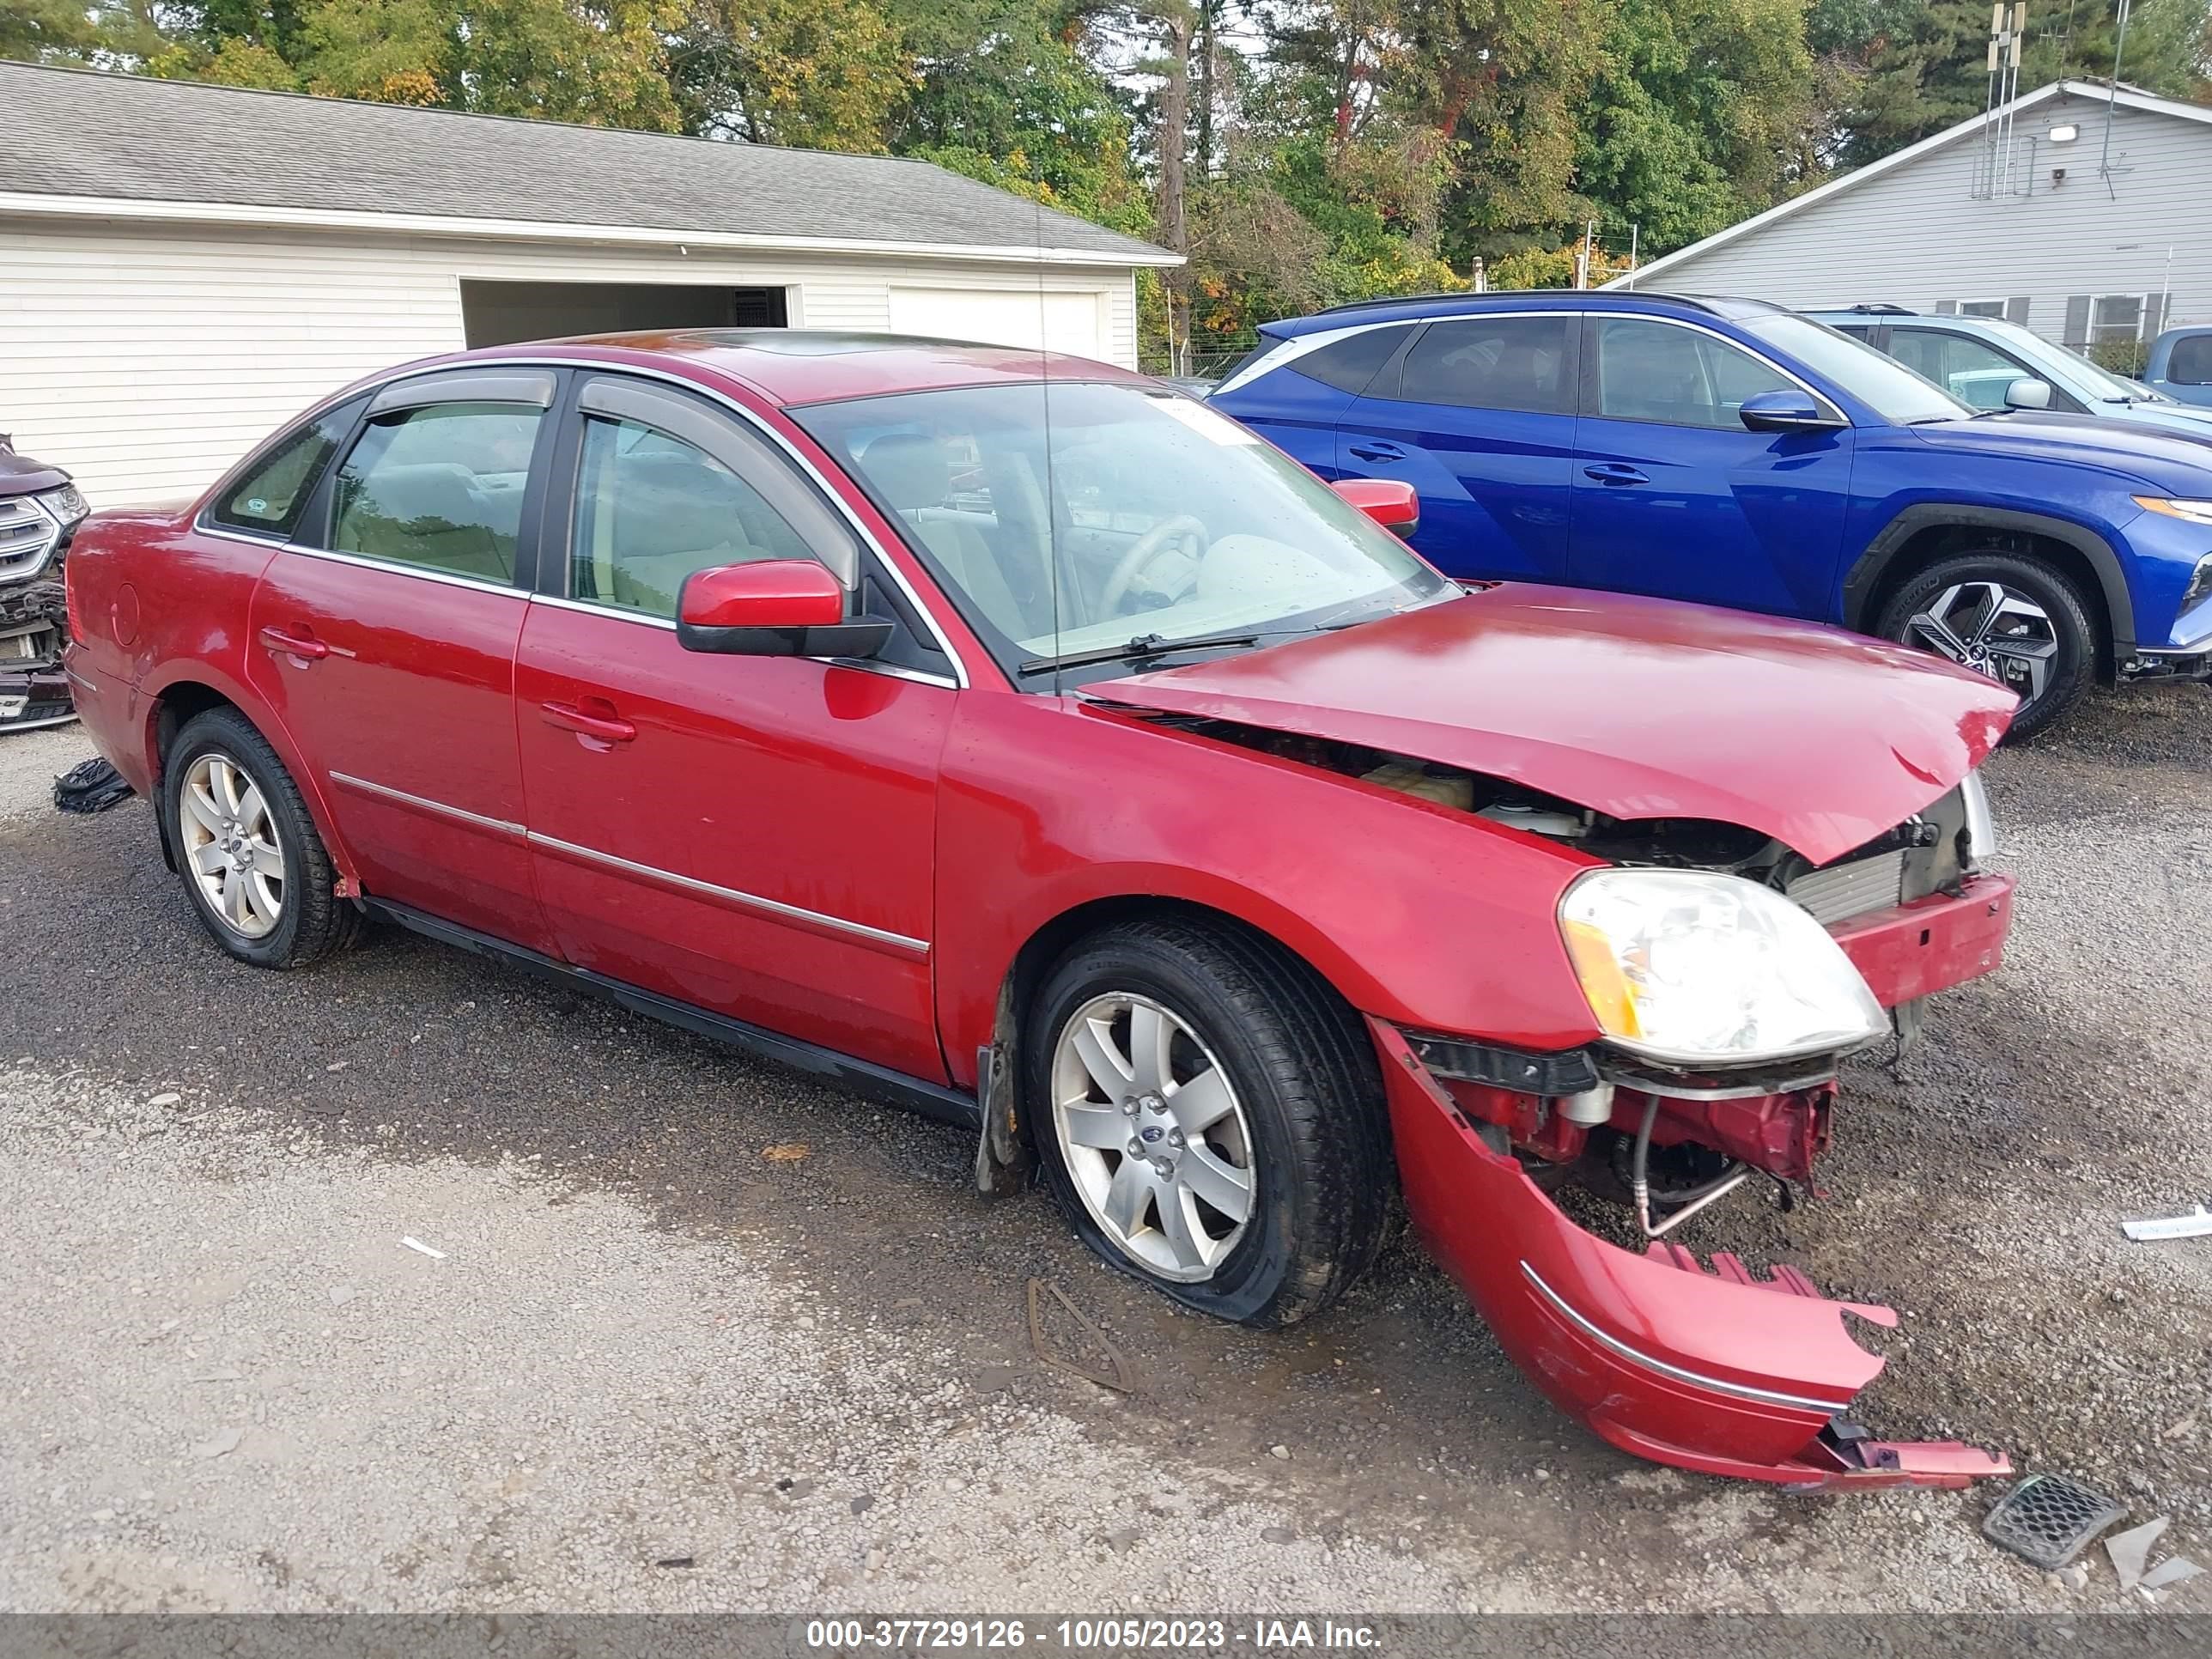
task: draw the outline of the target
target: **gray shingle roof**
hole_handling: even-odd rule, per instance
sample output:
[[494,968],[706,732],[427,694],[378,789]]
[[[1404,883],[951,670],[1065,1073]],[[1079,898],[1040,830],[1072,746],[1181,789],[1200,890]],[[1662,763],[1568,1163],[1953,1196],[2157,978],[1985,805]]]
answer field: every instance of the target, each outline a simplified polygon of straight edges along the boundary
[[1164,251],[919,161],[799,150],[303,96],[0,62],[0,191],[635,228],[685,233],[890,243],[1053,248],[1141,261],[1161,259]]

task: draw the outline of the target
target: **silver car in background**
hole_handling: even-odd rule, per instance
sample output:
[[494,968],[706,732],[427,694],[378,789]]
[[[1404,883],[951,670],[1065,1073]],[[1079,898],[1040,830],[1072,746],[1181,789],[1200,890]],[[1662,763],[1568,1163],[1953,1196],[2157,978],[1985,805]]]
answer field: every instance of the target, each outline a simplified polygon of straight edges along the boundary
[[1896,306],[1863,305],[1805,314],[1873,345],[1978,410],[2032,409],[2134,420],[2212,441],[2212,407],[2183,403],[2137,380],[2120,376],[2019,325],[2002,319],[1949,313],[1924,314]]

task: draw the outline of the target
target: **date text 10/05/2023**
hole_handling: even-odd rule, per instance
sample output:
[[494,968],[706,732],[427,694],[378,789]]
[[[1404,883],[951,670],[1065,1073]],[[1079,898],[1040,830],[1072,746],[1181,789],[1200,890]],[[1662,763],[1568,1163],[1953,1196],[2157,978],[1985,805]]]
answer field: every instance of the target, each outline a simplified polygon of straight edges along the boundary
[[1097,1618],[975,1617],[842,1618],[807,1620],[804,1632],[807,1647],[828,1650],[921,1653],[1036,1648],[1067,1652],[1205,1652],[1332,1648],[1373,1650],[1379,1644],[1379,1634],[1370,1624],[1324,1618],[1149,1618],[1132,1616]]

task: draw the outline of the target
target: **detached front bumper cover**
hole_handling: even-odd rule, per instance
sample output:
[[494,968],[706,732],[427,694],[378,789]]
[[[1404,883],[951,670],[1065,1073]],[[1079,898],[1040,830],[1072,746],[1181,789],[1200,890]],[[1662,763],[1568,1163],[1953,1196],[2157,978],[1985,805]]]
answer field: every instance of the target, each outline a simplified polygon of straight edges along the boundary
[[1846,1314],[1892,1328],[1897,1316],[1886,1307],[1824,1300],[1803,1275],[1784,1267],[1761,1281],[1733,1256],[1717,1255],[1710,1271],[1681,1247],[1660,1243],[1641,1256],[1600,1240],[1572,1224],[1530,1181],[1516,1160],[1486,1146],[1393,1026],[1369,1020],[1383,1066],[1401,1176],[1415,1227],[1473,1300],[1510,1357],[1558,1407],[1623,1450],[1684,1468],[1805,1489],[1912,1485],[1954,1487],[2010,1471],[2008,1461],[1961,1443],[1875,1441],[1842,1416],[1885,1363],[1850,1339]]

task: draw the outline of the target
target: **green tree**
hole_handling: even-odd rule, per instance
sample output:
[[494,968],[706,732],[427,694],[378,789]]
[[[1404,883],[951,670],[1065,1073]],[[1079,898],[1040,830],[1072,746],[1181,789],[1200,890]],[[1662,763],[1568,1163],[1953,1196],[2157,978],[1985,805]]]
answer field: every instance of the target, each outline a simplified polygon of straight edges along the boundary
[[1643,248],[1658,253],[1692,242],[1773,203],[1803,175],[1806,132],[1818,119],[1815,66],[1805,40],[1803,0],[1617,0],[1585,109],[1577,161],[1577,186],[1611,226],[1638,226]]
[[97,36],[84,6],[64,0],[7,0],[0,5],[0,58],[39,62],[82,63],[94,47]]
[[860,152],[883,151],[892,115],[913,86],[913,68],[897,30],[873,0],[688,0],[668,40],[667,65],[684,130],[699,134],[804,147]]
[[[1838,158],[1847,166],[1865,163],[1983,112],[1991,85],[1986,63],[1991,13],[1990,0],[1814,0],[1807,21],[1809,44],[1846,72],[1833,118],[1842,136]],[[2212,10],[2203,0],[2134,0],[2120,70],[2122,81],[2167,96],[2201,96],[2212,67]],[[2053,0],[2031,4],[2019,83],[2024,92],[2063,76],[2107,78],[2113,70],[2118,0],[2072,0],[2063,9]]]
[[1130,101],[1063,34],[1070,21],[1061,10],[1013,0],[990,0],[964,13],[954,5],[919,5],[909,16],[895,15],[915,66],[912,90],[890,117],[888,138],[894,151],[919,156],[1128,234],[1147,234],[1152,223],[1151,207],[1133,166]]
[[332,95],[604,125],[672,131],[679,125],[659,27],[671,19],[659,0],[322,0],[303,20],[295,60],[309,90]]
[[1598,69],[1613,0],[1403,0],[1402,29],[1411,51],[1395,91],[1443,142],[1453,145],[1456,180],[1445,204],[1443,250],[1454,263],[1565,233],[1589,209],[1576,181],[1583,114]]

